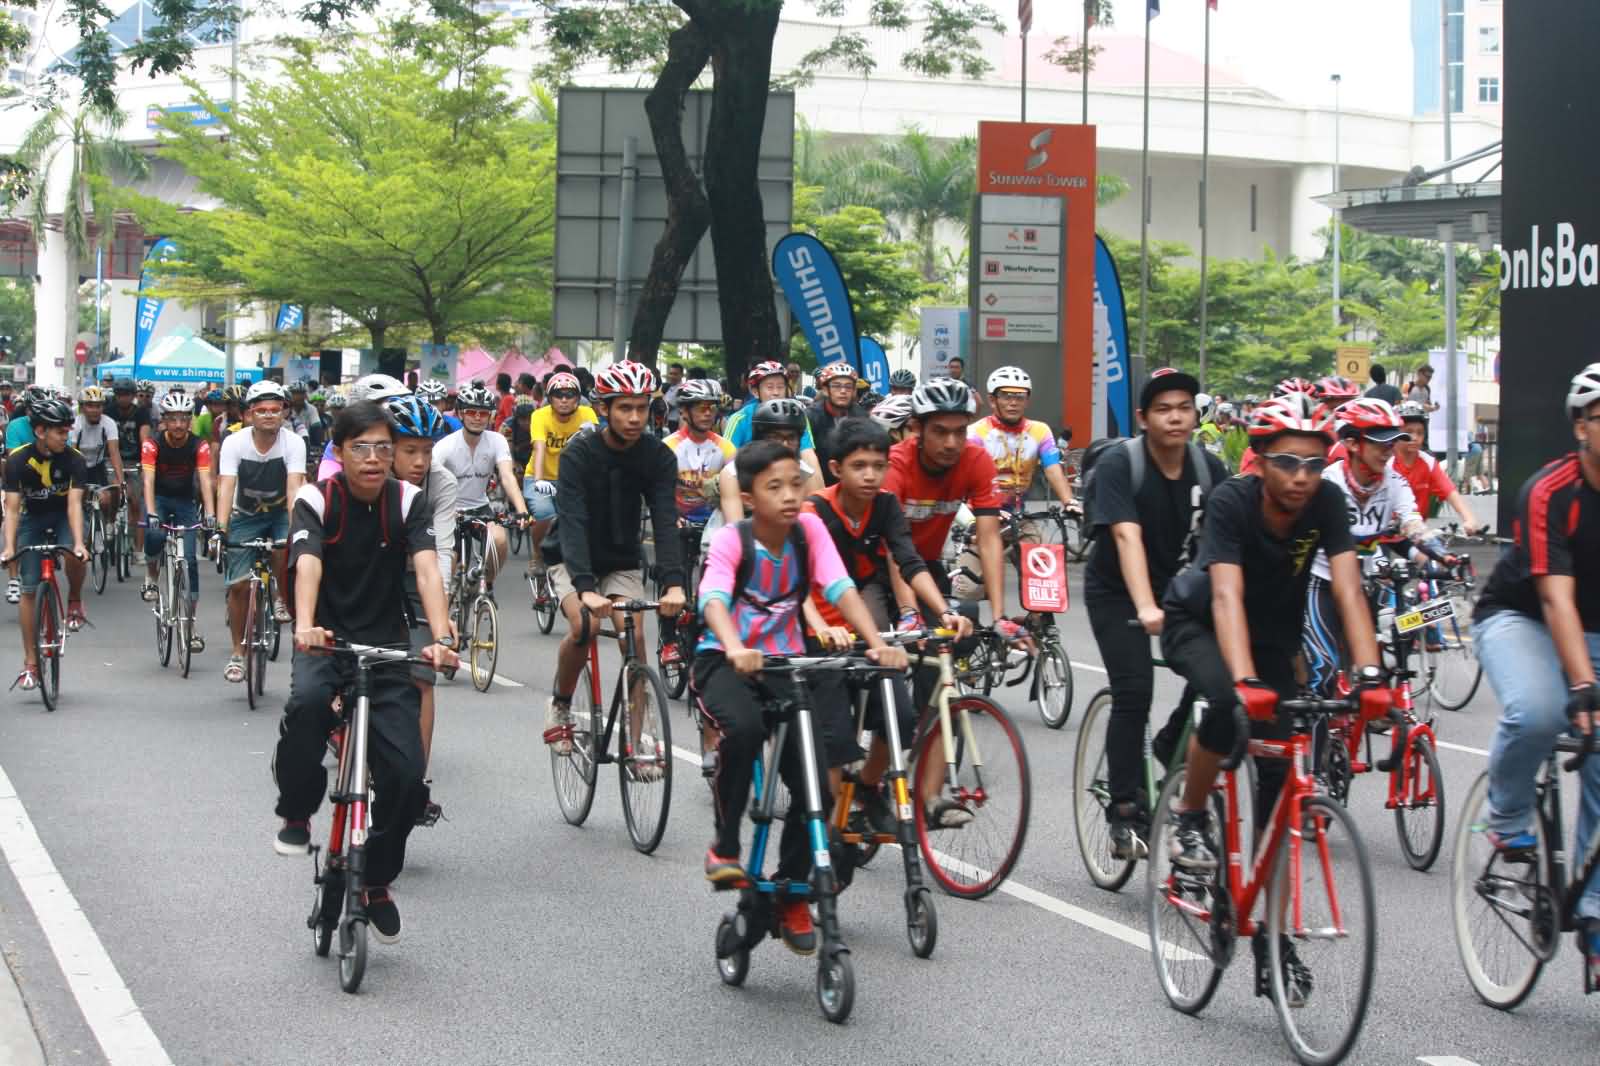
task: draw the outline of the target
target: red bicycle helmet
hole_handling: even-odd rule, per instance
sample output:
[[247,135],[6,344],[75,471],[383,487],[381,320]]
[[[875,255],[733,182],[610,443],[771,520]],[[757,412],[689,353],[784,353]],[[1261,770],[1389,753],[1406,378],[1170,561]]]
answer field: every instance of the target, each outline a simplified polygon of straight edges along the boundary
[[1317,398],[1336,406],[1344,400],[1357,398],[1360,394],[1360,388],[1354,381],[1339,375],[1330,375],[1319,380],[1315,385]]
[[546,385],[546,393],[567,390],[574,392],[581,392],[581,385],[575,375],[565,371],[561,371],[551,375]]
[[1252,441],[1260,441],[1287,433],[1321,437],[1330,444],[1333,440],[1329,419],[1309,411],[1309,402],[1295,398],[1278,398],[1266,402],[1254,408],[1248,428],[1248,434]]
[[750,369],[747,375],[747,385],[753,391],[761,380],[773,376],[786,377],[786,368],[782,363],[772,360],[766,360],[758,363]]
[[1380,443],[1386,443],[1401,439],[1409,439],[1399,415],[1391,404],[1381,399],[1366,397],[1350,401],[1338,407],[1334,414],[1340,423],[1339,432],[1340,437],[1359,437]]
[[1299,394],[1315,397],[1317,393],[1317,385],[1305,379],[1296,377],[1285,379],[1278,383],[1274,388],[1272,396],[1276,398]]
[[643,364],[628,359],[603,368],[595,377],[594,395],[596,399],[609,399],[618,397],[651,396],[656,390],[656,379],[652,370]]
[[849,363],[840,361],[828,364],[817,371],[815,377],[816,382],[819,387],[825,387],[832,381],[838,379],[847,379],[854,383],[858,378],[854,369]]

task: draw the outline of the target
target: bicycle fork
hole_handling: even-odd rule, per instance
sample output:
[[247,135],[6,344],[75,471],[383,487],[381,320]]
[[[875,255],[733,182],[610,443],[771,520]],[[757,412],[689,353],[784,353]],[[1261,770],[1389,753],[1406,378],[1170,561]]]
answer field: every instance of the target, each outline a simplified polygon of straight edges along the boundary
[[364,884],[369,798],[366,786],[369,712],[369,673],[363,662],[357,669],[354,704],[346,724],[336,791],[329,797],[334,805],[335,837],[348,825],[349,847],[345,862],[345,916],[340,925],[340,949],[342,958],[352,950],[353,923],[366,920],[362,895]]
[[905,871],[905,899],[908,909],[913,906],[913,898],[922,886],[922,880],[910,788],[896,710],[895,688],[893,679],[886,675],[879,679],[879,690],[890,761],[886,781],[896,812],[897,830]]

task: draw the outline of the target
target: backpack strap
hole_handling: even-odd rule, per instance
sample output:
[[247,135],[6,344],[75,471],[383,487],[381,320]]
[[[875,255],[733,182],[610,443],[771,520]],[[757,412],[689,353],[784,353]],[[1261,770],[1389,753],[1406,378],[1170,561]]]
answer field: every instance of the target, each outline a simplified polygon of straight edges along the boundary
[[343,533],[343,508],[335,503],[342,503],[345,489],[339,483],[338,477],[334,476],[317,483],[323,498],[322,524],[324,532],[323,541],[324,545],[331,545],[339,542]]
[[1140,490],[1144,479],[1148,460],[1147,452],[1142,435],[1128,438],[1123,444],[1129,458],[1131,479],[1131,496],[1136,497]]
[[1202,494],[1202,501],[1208,495],[1212,487],[1212,473],[1206,458],[1207,452],[1192,441],[1188,446],[1190,455],[1196,472],[1197,481]]
[[788,599],[802,600],[810,590],[809,548],[805,534],[798,521],[790,528],[788,541],[795,549],[798,577],[793,587],[783,591],[775,598],[768,600],[753,594],[749,588],[754,572],[757,548],[754,537],[752,520],[747,518],[736,523],[740,538],[741,556],[735,572],[735,599],[741,598],[767,611]]

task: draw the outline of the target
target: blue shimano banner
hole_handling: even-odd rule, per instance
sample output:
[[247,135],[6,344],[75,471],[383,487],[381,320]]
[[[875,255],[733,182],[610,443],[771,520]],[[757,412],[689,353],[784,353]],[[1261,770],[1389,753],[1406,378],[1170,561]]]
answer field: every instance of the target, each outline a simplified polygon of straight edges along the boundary
[[303,316],[303,308],[299,305],[282,304],[276,320],[275,331],[280,333],[292,331],[300,326]]
[[871,391],[886,397],[889,392],[888,380],[890,372],[888,357],[879,341],[867,336],[860,336],[858,340],[862,365],[861,370],[862,377],[868,382]]
[[792,232],[780,240],[773,252],[773,271],[815,355],[819,367],[838,361],[846,361],[859,372],[863,370],[858,345],[853,309],[846,284],[831,252],[814,235]]
[[1095,301],[1106,308],[1110,328],[1105,339],[1105,347],[1098,355],[1106,384],[1108,407],[1122,435],[1134,434],[1133,394],[1130,385],[1130,353],[1125,302],[1119,274],[1112,256],[1105,242],[1097,236],[1095,263]]
[[145,258],[139,285],[140,295],[137,302],[136,329],[134,342],[133,363],[134,377],[138,376],[139,362],[151,338],[165,302],[163,299],[143,295],[145,289],[154,283],[149,265],[152,261],[165,262],[177,256],[177,246],[171,239],[163,238],[150,248]]

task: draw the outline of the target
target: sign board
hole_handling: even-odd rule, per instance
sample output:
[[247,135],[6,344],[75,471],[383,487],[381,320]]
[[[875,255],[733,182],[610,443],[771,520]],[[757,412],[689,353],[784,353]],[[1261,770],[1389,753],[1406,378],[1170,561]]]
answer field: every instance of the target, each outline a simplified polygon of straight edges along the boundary
[[1028,372],[1036,385],[1029,415],[1056,427],[1090,427],[1093,409],[1095,244],[1095,132],[1094,127],[1045,123],[985,122],[979,123],[978,198],[972,222],[969,331],[973,356],[967,367],[967,379],[980,382],[998,365],[1017,365]]
[[961,358],[966,366],[970,366],[969,347],[968,311],[964,308],[922,308],[920,312],[920,341],[921,359],[919,377],[925,380],[948,375],[947,366],[950,358]]
[[[644,106],[647,89],[565,87],[559,93],[554,299],[554,333],[561,339],[611,338],[620,227],[622,153],[626,137],[636,138],[638,171],[629,280],[633,300],[648,275],[654,248],[666,228],[667,210],[665,186]],[[765,214],[768,261],[777,241],[792,230],[794,93],[777,91],[769,96],[756,175]],[[665,341],[720,345],[722,338],[714,259],[709,228],[685,270],[663,332]],[[696,174],[703,173],[706,135],[711,109],[711,91],[691,91],[685,99],[683,130],[689,165]],[[781,328],[787,341],[790,316],[781,296],[776,298]]]
[[81,365],[86,364],[89,351],[89,347],[87,343],[80,340],[75,345],[74,350],[74,354],[76,362]]
[[1062,613],[1068,609],[1068,586],[1064,547],[1059,544],[1041,544],[1025,543],[1021,546],[1022,566],[1021,603],[1030,612]]
[[[1446,408],[1450,376],[1454,373],[1458,382],[1457,405],[1457,450],[1464,454],[1471,440],[1475,422],[1469,382],[1469,360],[1466,352],[1457,350],[1455,359],[1449,359],[1443,349],[1432,349],[1429,353],[1429,364],[1435,368],[1435,376],[1431,383],[1431,395],[1440,408],[1429,417],[1427,446],[1430,451],[1444,453],[1449,447],[1449,420]],[[1547,399],[1545,417],[1555,408],[1555,403]],[[1565,395],[1566,382],[1562,381],[1558,395]]]
[[1371,346],[1360,345],[1338,346],[1335,352],[1336,373],[1364,386],[1369,383],[1372,352]]

